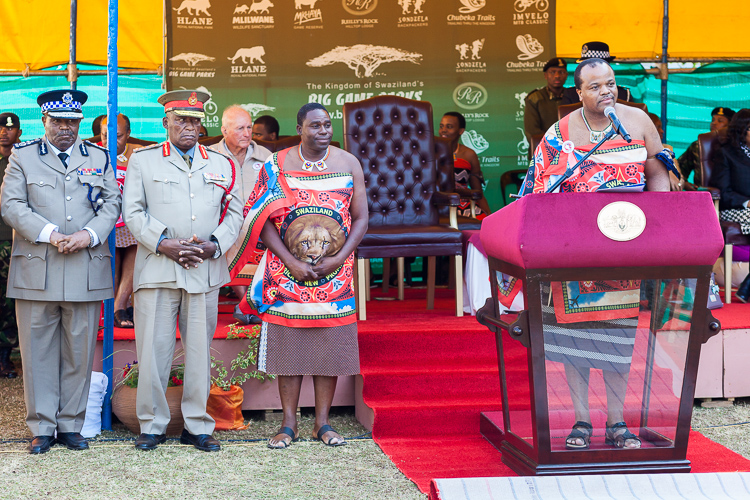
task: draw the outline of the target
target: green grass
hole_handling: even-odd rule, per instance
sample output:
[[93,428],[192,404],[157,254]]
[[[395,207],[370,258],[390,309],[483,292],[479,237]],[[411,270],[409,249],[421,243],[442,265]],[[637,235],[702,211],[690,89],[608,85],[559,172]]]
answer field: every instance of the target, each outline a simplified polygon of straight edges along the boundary
[[344,447],[328,447],[310,438],[315,419],[304,411],[299,422],[301,440],[285,450],[269,450],[265,442],[280,426],[280,420],[251,419],[249,429],[214,433],[223,445],[219,453],[200,452],[191,446],[180,445],[178,439],[170,437],[166,444],[151,452],[137,451],[133,446],[135,436],[119,423],[90,442],[91,450],[75,452],[56,445],[45,455],[32,456],[26,451],[30,434],[25,424],[22,382],[20,378],[14,380],[0,379],[0,479],[0,499],[13,499],[51,497],[58,499],[160,498],[167,499],[425,499],[416,486],[403,475],[372,440],[349,410],[331,416],[331,424],[350,441]]

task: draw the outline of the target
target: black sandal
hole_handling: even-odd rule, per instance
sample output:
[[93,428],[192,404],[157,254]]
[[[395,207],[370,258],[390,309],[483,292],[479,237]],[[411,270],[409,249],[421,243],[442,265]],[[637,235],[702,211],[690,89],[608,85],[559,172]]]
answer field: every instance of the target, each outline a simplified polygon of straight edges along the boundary
[[[607,425],[605,440],[605,444],[614,446],[620,448],[637,449],[641,447],[641,442],[640,438],[628,430],[626,423],[623,421],[614,424],[611,426]],[[625,445],[628,440],[633,441],[637,441],[637,446],[627,447]]]
[[[122,309],[115,311],[114,316],[114,324],[117,328],[130,329],[134,329],[134,323],[132,319],[128,317],[127,310]],[[131,323],[130,325],[124,325],[125,321]]]
[[313,436],[313,440],[318,440],[322,442],[327,446],[331,446],[333,447],[346,445],[347,443],[342,436],[342,440],[335,443],[330,443],[334,438],[330,438],[327,442],[323,440],[323,435],[328,432],[332,431],[338,434],[338,432],[329,425],[325,425],[321,426],[317,433],[317,437]]
[[292,440],[288,443],[284,440],[279,441],[279,446],[272,446],[269,439],[267,447],[271,449],[285,449],[289,447],[293,443],[299,441],[299,439],[291,428],[287,427],[283,427],[274,435],[281,435],[279,434],[289,436]]
[[[566,449],[585,449],[589,448],[591,436],[593,432],[593,428],[590,423],[582,421],[577,421],[572,428],[572,431],[566,439]],[[584,444],[571,443],[570,440],[581,439]]]

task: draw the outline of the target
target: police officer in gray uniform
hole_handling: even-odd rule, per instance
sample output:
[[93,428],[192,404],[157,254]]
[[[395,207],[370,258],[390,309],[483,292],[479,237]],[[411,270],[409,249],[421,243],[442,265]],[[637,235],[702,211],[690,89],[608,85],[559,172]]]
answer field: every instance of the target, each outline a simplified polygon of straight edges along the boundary
[[162,121],[170,139],[161,144],[136,150],[131,157],[124,186],[123,218],[128,228],[139,243],[134,272],[134,296],[135,328],[139,373],[136,407],[141,433],[135,444],[136,449],[152,450],[165,441],[165,431],[171,416],[165,395],[175,346],[176,327],[178,322],[185,359],[185,378],[181,407],[185,425],[181,438],[182,444],[190,444],[203,451],[219,451],[220,443],[213,437],[214,419],[205,411],[210,389],[210,346],[217,324],[219,288],[230,280],[225,252],[235,243],[243,220],[237,169],[227,156],[197,144],[204,104],[210,97],[206,92],[188,91],[170,91],[159,98],[167,114]]
[[113,298],[111,258],[107,239],[120,213],[120,195],[106,150],[79,138],[78,131],[83,115],[81,109],[87,98],[85,93],[73,90],[59,90],[42,93],[37,100],[42,109],[45,134],[43,138],[15,145],[4,179],[0,196],[0,207],[3,219],[15,230],[13,242],[7,295],[15,299],[27,413],[26,422],[34,437],[29,448],[32,454],[44,453],[56,442],[76,450],[88,449],[88,443],[80,434],[84,420],[102,299]]

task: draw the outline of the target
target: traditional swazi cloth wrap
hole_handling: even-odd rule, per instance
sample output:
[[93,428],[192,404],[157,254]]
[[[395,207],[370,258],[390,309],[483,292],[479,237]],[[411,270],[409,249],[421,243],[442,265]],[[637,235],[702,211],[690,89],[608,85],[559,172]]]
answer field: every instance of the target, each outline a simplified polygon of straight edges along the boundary
[[239,305],[244,313],[256,312],[264,322],[298,328],[334,327],[356,323],[355,297],[352,282],[354,257],[350,254],[342,267],[318,281],[300,282],[293,277],[279,258],[270,251],[258,247],[260,233],[266,221],[270,218],[278,229],[281,238],[294,254],[292,247],[300,242],[291,241],[293,234],[312,220],[323,224],[330,232],[341,231],[344,236],[337,245],[332,242],[327,255],[333,255],[348,236],[351,225],[349,207],[353,189],[353,178],[349,173],[327,173],[283,172],[282,166],[289,149],[271,155],[260,171],[256,184],[245,205],[245,219],[238,243],[228,252],[229,272],[234,279],[247,262],[258,262],[258,268],[247,294]]
[[[542,304],[543,328],[546,359],[582,367],[595,368],[622,373],[629,372],[635,340],[640,298],[640,280],[602,280],[591,281],[551,282],[551,304]],[[606,142],[575,171],[572,176],[560,185],[560,192],[589,192],[614,190],[631,191],[642,191],[645,186],[644,169],[647,153],[644,141],[634,140],[629,144],[620,138]],[[568,139],[569,114],[548,130],[533,155],[520,195],[543,192],[594,147],[595,144],[575,145]],[[507,285],[520,289],[520,283],[506,278]],[[512,297],[515,291],[505,290],[505,301]]]
[[[588,192],[614,190],[643,191],[645,184],[644,168],[647,157],[645,142],[641,140],[634,140],[630,143],[618,138],[606,142],[575,171],[571,177],[560,185],[561,192]],[[587,153],[593,148],[595,144],[575,145],[568,139],[569,114],[548,129],[542,141],[537,148],[531,161],[520,195],[543,192],[560,177],[564,174],[567,168],[573,166]]]
[[[470,183],[471,171],[471,163],[465,159],[456,157],[454,153],[454,177],[456,186],[465,189],[471,189]],[[461,198],[459,204],[457,214],[463,216],[468,217],[472,217],[471,208],[471,201],[467,198]],[[478,220],[484,219],[487,215],[480,207],[475,205],[475,209],[474,214]]]

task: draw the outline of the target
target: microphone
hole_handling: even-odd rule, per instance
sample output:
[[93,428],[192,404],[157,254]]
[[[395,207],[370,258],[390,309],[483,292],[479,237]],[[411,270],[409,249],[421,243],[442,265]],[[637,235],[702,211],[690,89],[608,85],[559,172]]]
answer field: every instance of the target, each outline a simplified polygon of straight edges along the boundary
[[620,120],[616,114],[614,107],[608,106],[604,111],[604,113],[609,119],[614,127],[615,131],[622,136],[625,141],[629,143],[632,141],[630,136],[624,127]]

